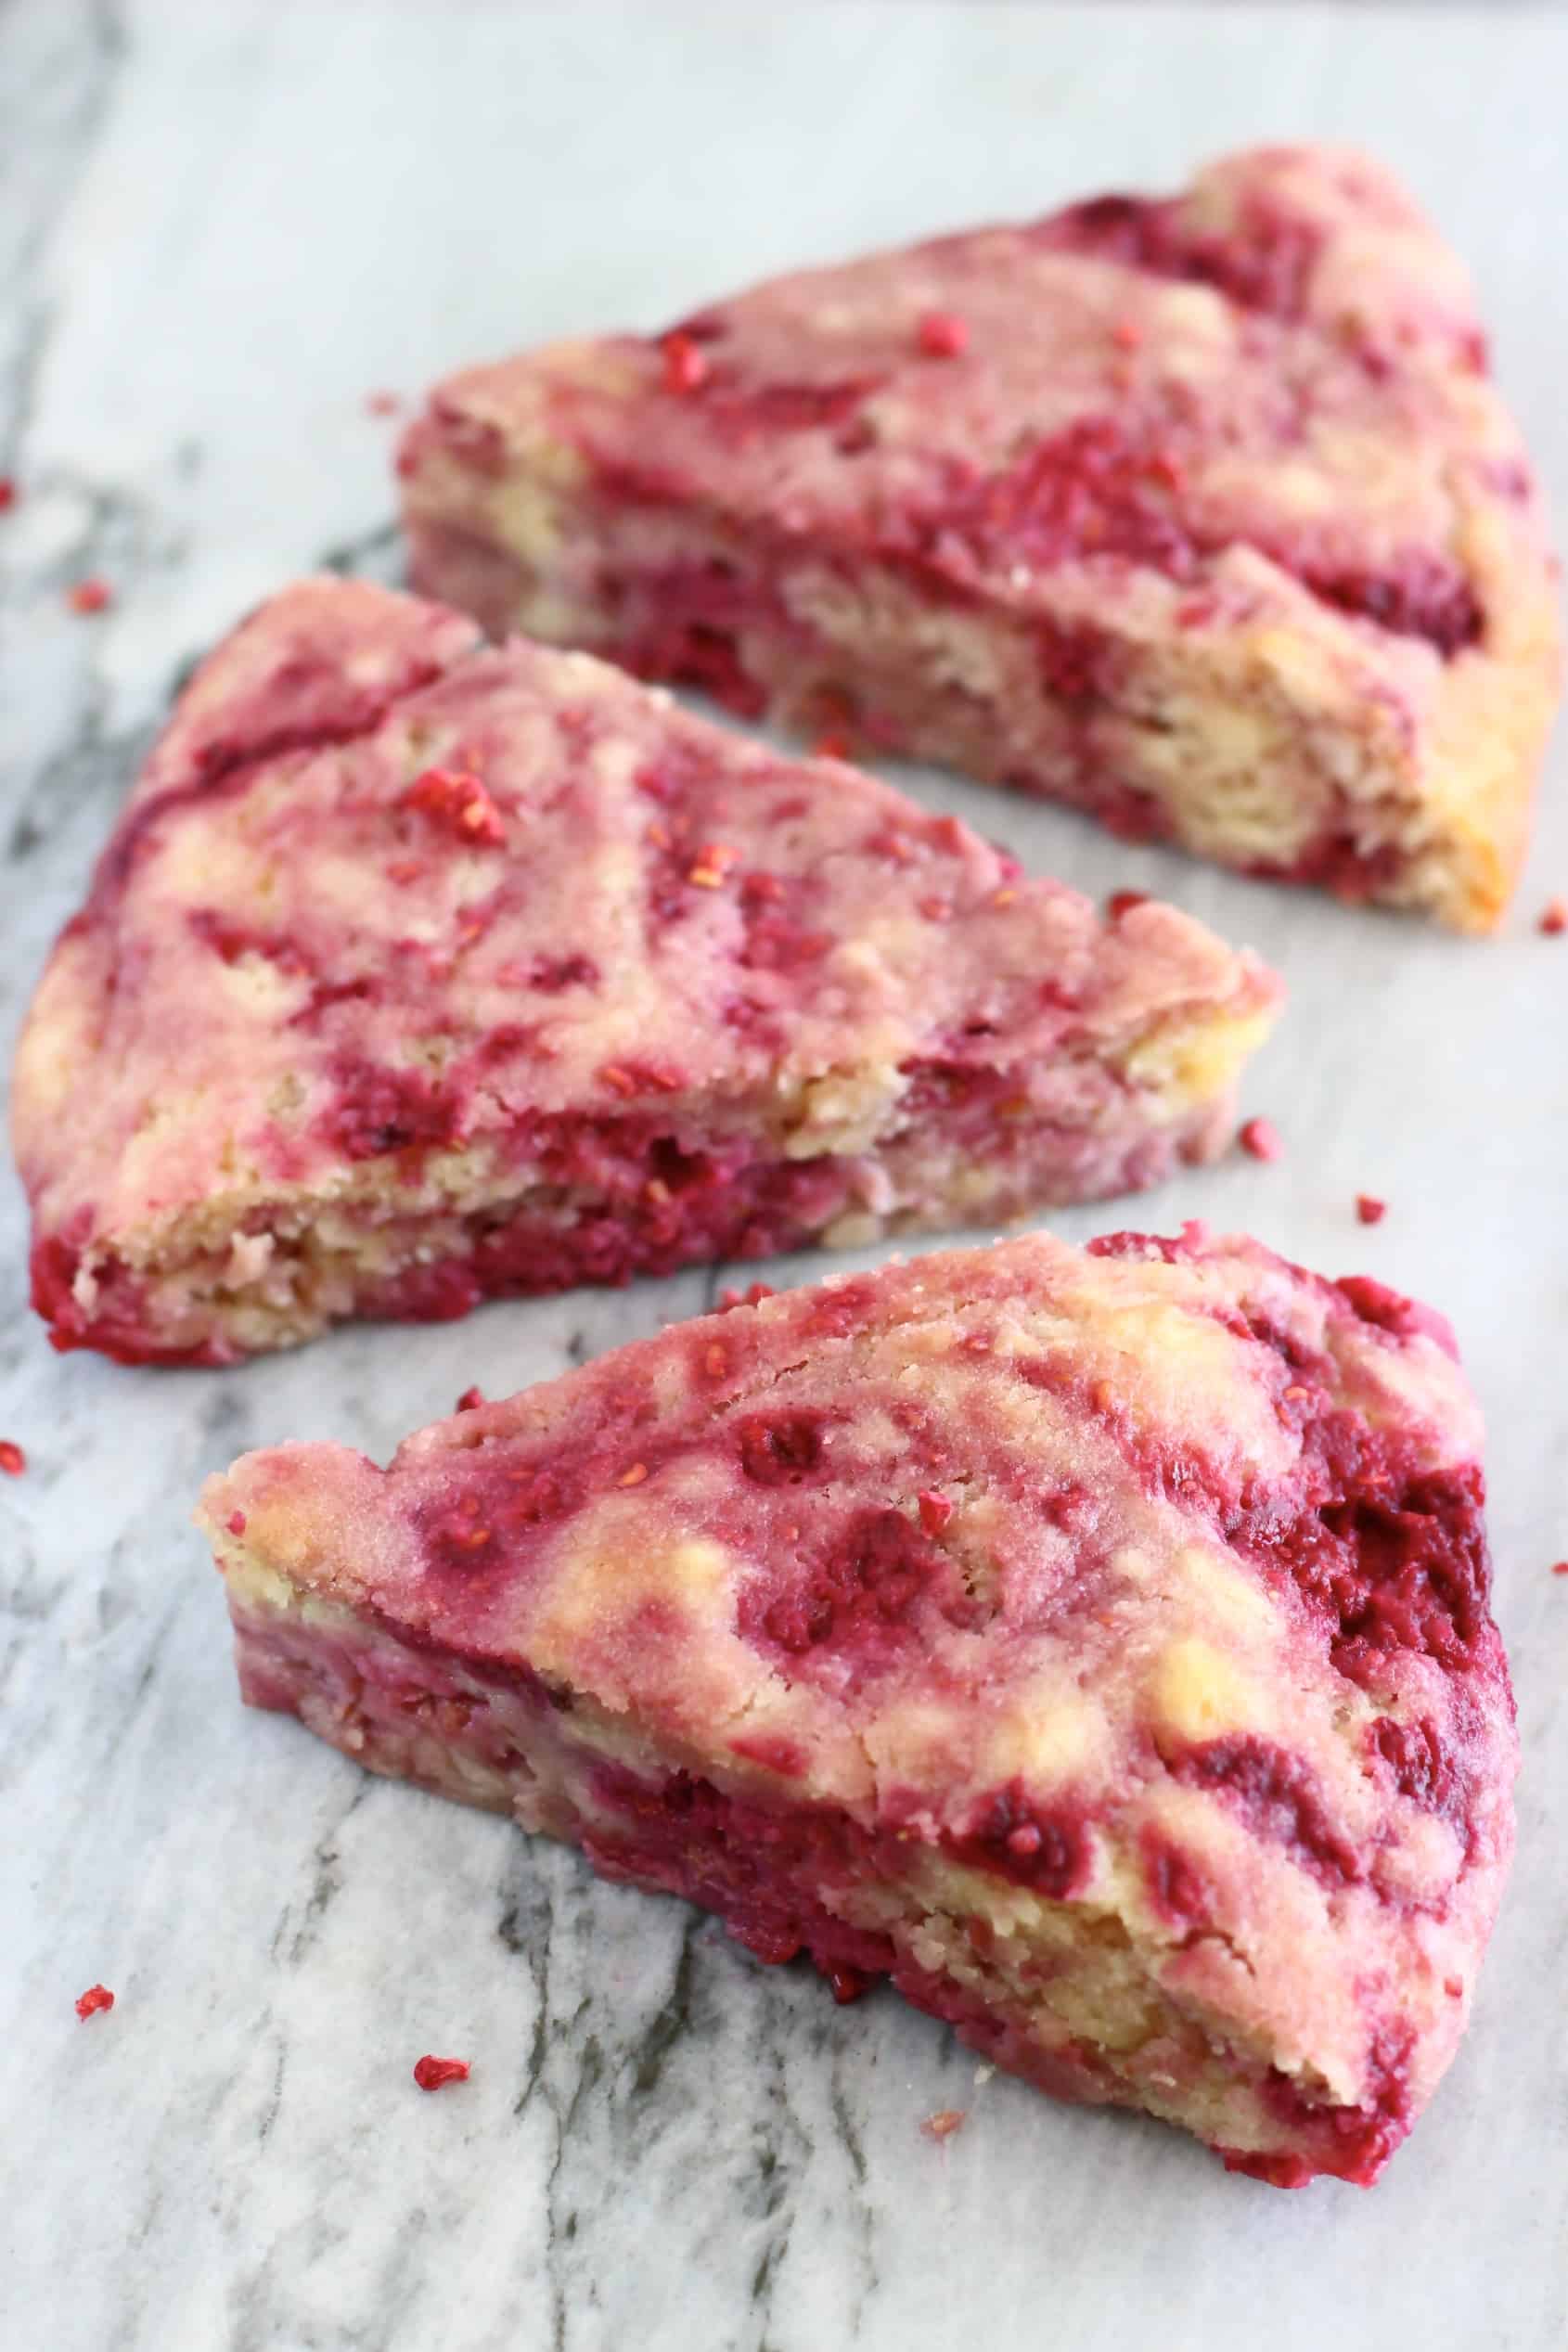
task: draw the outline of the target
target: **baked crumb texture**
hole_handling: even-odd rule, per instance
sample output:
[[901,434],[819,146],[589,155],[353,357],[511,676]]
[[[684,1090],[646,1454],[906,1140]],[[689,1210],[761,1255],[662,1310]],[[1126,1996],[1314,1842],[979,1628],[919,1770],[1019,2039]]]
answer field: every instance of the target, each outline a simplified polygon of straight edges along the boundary
[[200,670],[140,776],[83,909],[56,946],[20,1044],[14,1093],[15,1143],[34,1211],[33,1297],[56,1341],[130,1359],[215,1362],[305,1339],[341,1317],[450,1317],[482,1299],[931,1227],[983,1224],[1146,1185],[1225,1142],[1238,1069],[1268,1027],[1279,992],[1272,975],[1171,907],[1146,902],[1102,916],[1085,900],[838,761],[797,761],[731,737],[600,662],[517,641],[487,650],[470,620],[371,586],[321,579],[265,605]]
[[1442,1319],[1368,1279],[1319,1280],[1243,1239],[1215,1241],[1192,1226],[1176,1241],[1117,1234],[1080,1253],[1041,1235],[893,1266],[672,1328],[559,1381],[465,1411],[408,1439],[386,1471],[336,1445],[292,1445],[249,1455],[206,1488],[199,1517],[227,1581],[245,1697],[289,1713],[366,1766],[497,1810],[581,1847],[600,1873],[706,1905],[764,1961],[809,1955],[844,1999],[883,1976],[991,2060],[1062,2097],[1144,2108],[1201,2136],[1233,2167],[1290,2187],[1322,2173],[1369,2183],[1429,2097],[1459,2041],[1510,1849],[1516,1747],[1506,1664],[1489,1613],[1478,1419]]
[[775,281],[689,317],[665,337],[577,341],[447,380],[405,439],[399,461],[418,585],[505,628],[592,648],[646,676],[695,682],[748,717],[766,712],[1083,806],[1125,838],[1164,838],[1243,870],[1431,912],[1464,931],[1495,925],[1515,882],[1559,671],[1555,579],[1535,483],[1518,432],[1487,377],[1484,343],[1464,270],[1387,173],[1356,154],[1301,147],[1248,151],[1215,164],[1177,199],[1105,196],[1024,226],[989,228]]

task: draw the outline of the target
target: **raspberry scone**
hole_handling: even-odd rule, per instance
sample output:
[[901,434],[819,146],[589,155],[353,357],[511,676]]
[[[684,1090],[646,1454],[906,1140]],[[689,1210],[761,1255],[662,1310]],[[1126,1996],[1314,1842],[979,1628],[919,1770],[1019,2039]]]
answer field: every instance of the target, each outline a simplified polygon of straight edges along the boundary
[[1466,930],[1496,922],[1522,860],[1534,778],[1558,683],[1554,573],[1522,440],[1491,383],[1466,274],[1394,182],[1364,158],[1307,147],[1251,151],[1215,164],[1178,199],[1102,197],[1023,226],[984,229],[778,280],[702,311],[662,337],[573,341],[441,385],[400,454],[416,584],[504,628],[594,648],[642,675],[697,682],[745,714],[773,712],[1084,806],[1123,835],[1164,837],[1244,870],[1430,911]]
[[733,738],[593,659],[516,641],[490,650],[466,618],[364,585],[318,580],[266,605],[202,667],[148,761],[82,911],[55,949],[19,1051],[13,1125],[35,1218],[34,1299],[59,1346],[92,1345],[124,1359],[214,1362],[302,1339],[344,1316],[451,1317],[482,1299],[922,1227],[976,1224],[1147,1184],[1226,1140],[1238,1067],[1266,1029],[1279,994],[1274,976],[1167,906],[1092,906],[838,761],[798,762]]
[[1511,1847],[1515,1742],[1506,1662],[1489,1612],[1478,1418],[1442,1319],[1368,1279],[1319,1280],[1244,1239],[1216,1241],[1192,1225],[1175,1241],[1118,1234],[1081,1253],[1043,1235],[924,1258],[686,1323],[505,1402],[474,1406],[407,1440],[386,1471],[338,1445],[294,1445],[249,1455],[206,1488],[199,1515],[227,1580],[244,1696],[300,1719],[353,1757],[578,1844],[602,1873],[705,1904],[764,1960],[808,1953],[843,1999],[882,1975],[994,2061],[1065,2097],[1142,2107],[1197,2132],[1235,2167],[1289,2186],[1323,2172],[1369,2183],[1431,2093],[1459,2041]]

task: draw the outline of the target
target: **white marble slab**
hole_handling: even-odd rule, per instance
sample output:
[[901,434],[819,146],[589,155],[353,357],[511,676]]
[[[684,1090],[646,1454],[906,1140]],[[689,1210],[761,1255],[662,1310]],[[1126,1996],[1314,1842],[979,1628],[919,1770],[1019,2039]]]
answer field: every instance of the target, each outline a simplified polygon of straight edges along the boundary
[[[473,1380],[497,1393],[699,1305],[706,1278],[491,1312],[431,1333],[357,1332],[235,1375],[140,1375],[50,1353],[24,1307],[24,1223],[14,1182],[0,1194],[0,1431],[26,1444],[31,1472],[1,1491],[0,2338],[26,2352],[906,2352],[995,2337],[1033,2347],[1561,2347],[1568,2337],[1567,1587],[1547,1570],[1568,1548],[1567,945],[1536,938],[1530,917],[1568,878],[1568,777],[1559,752],[1520,908],[1500,942],[1470,946],[1116,846],[1069,817],[931,778],[917,788],[1087,887],[1157,886],[1282,965],[1294,1005],[1250,1091],[1288,1138],[1285,1163],[1191,1176],[1133,1214],[1163,1227],[1197,1213],[1334,1271],[1362,1266],[1450,1310],[1490,1418],[1498,1610],[1515,1658],[1525,1751],[1520,1863],[1467,2047],[1426,2122],[1377,2191],[1270,2192],[1150,2125],[1061,2109],[974,2068],[939,2028],[880,1995],[842,2012],[803,1975],[762,1970],[681,1908],[597,1885],[572,1857],[357,1773],[289,1726],[237,1705],[219,1588],[185,1519],[199,1476],[256,1439],[329,1433],[381,1453]],[[79,0],[12,0],[0,20],[0,451],[24,498],[0,530],[1,1024],[6,1047],[51,933],[73,904],[150,722],[183,662],[268,588],[340,550],[388,564],[388,433],[363,396],[561,329],[662,320],[770,267],[1110,185],[1173,182],[1207,151],[1265,135],[1348,135],[1385,150],[1472,257],[1496,328],[1499,364],[1568,515],[1566,25],[1532,12],[942,6],[673,10],[163,0],[120,13]],[[407,2074],[425,2049],[473,2059],[466,2089],[426,2100]],[[107,620],[69,618],[61,586],[88,569],[117,585]],[[119,1994],[113,2015],[79,2026],[71,1998],[99,1977]],[[940,2150],[918,2127],[945,2105],[970,2121]],[[1352,1221],[1360,1189],[1392,1202],[1375,1232]]]

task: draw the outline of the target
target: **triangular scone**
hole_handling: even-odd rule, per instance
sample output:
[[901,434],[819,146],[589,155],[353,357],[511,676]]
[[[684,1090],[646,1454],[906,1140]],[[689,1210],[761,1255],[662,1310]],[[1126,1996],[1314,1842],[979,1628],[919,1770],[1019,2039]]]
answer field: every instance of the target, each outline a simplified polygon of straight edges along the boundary
[[1323,2171],[1369,2182],[1427,2099],[1458,2043],[1511,1846],[1515,1742],[1506,1664],[1489,1612],[1478,1418],[1442,1319],[1366,1279],[1322,1281],[1243,1239],[1215,1241],[1192,1226],[1176,1241],[1116,1235],[1083,1253],[1042,1236],[919,1259],[671,1328],[557,1382],[465,1411],[407,1440],[385,1472],[341,1446],[300,1444],[249,1455],[206,1488],[200,1516],[227,1580],[246,1698],[288,1712],[369,1767],[495,1808],[582,1846],[600,1871],[704,1903],[765,1960],[807,1951],[845,1997],[881,1974],[998,2063],[1064,2096],[1143,2106],[1200,2134],[1238,2167],[1288,2186]]
[[613,668],[519,641],[486,650],[469,621],[371,586],[321,580],[280,595],[215,652],[184,697],[45,976],[19,1050],[13,1105],[18,1153],[35,1213],[34,1301],[60,1346],[92,1345],[126,1359],[218,1361],[305,1338],[342,1316],[452,1317],[482,1299],[921,1227],[975,1224],[1143,1185],[1224,1142],[1238,1067],[1266,1029],[1279,994],[1272,975],[1168,906],[1119,903],[1111,916],[838,761],[794,762],[688,715]]
[[1497,920],[1522,859],[1536,765],[1557,690],[1557,604],[1538,499],[1519,435],[1492,385],[1465,272],[1396,185],[1365,158],[1307,147],[1246,152],[1211,167],[1179,199],[1099,198],[1025,226],[984,229],[785,278],[710,306],[664,337],[573,341],[441,385],[400,456],[416,582],[485,621],[598,649],[644,675],[696,681],[750,714],[765,709],[1085,806],[1122,834],[1165,837],[1240,868],[1429,910],[1467,930]]

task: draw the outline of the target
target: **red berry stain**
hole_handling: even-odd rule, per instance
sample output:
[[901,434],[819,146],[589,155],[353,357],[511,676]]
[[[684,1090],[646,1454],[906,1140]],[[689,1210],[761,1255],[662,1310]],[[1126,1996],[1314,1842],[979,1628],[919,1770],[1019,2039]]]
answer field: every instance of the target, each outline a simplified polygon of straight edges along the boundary
[[945,2142],[960,2129],[967,2119],[967,2111],[945,2108],[925,2117],[920,2127],[925,2135],[939,2144]]
[[366,396],[365,405],[368,414],[378,417],[389,417],[396,414],[400,411],[402,404],[400,396],[392,391],[379,390],[372,392]]
[[68,593],[67,603],[73,613],[84,616],[99,613],[109,606],[112,599],[112,589],[101,577],[91,576],[76,584]]
[[1116,921],[1137,906],[1150,903],[1150,893],[1133,890],[1122,890],[1112,894],[1107,903],[1107,911],[1111,919]]
[[328,1136],[349,1159],[356,1161],[410,1149],[443,1147],[457,1139],[457,1112],[423,1073],[350,1062],[339,1070],[340,1097],[325,1118]]
[[1187,1784],[1224,1793],[1258,1837],[1290,1847],[1300,1862],[1325,1884],[1343,1885],[1364,1875],[1356,1851],[1330,1818],[1308,1767],[1270,1742],[1251,1734],[1232,1734],[1189,1749],[1169,1761],[1173,1777]]
[[432,2092],[449,2084],[468,2080],[471,2069],[468,2062],[425,2055],[417,2062],[413,2070],[414,2080],[423,2091]]
[[798,1412],[768,1418],[758,1415],[745,1417],[738,1425],[740,1461],[744,1474],[755,1483],[766,1486],[801,1483],[807,1474],[819,1469],[824,1450],[824,1423],[819,1414]]
[[[760,1632],[790,1655],[800,1656],[819,1648],[854,1649],[870,1664],[901,1632],[924,1592],[939,1580],[952,1580],[946,1558],[896,1510],[874,1507],[856,1513],[824,1558],[813,1565],[803,1562],[785,1590],[769,1577],[756,1600],[742,1600],[741,1624],[748,1636]],[[950,1622],[961,1622],[970,1612],[960,1587],[958,1600],[949,1600],[943,1611]]]
[[7,475],[0,475],[0,512],[4,512],[11,508],[16,504],[18,494],[15,479]]
[[111,2010],[115,2003],[115,1994],[100,1984],[92,1986],[76,1999],[75,2008],[79,2019],[84,2022],[95,2014]]
[[1537,929],[1545,936],[1559,936],[1568,930],[1568,900],[1555,896],[1547,906],[1538,919]]
[[1037,1809],[1026,1794],[1022,1780],[1015,1780],[985,1799],[972,1825],[961,1834],[945,1833],[943,1844],[960,1860],[1031,1888],[1052,1900],[1067,1900],[1078,1891],[1087,1874],[1091,1855],[1084,1821],[1058,1806],[1047,1812]]
[[0,1440],[0,1472],[12,1477],[21,1476],[27,1466],[27,1458],[21,1446],[12,1440]]

